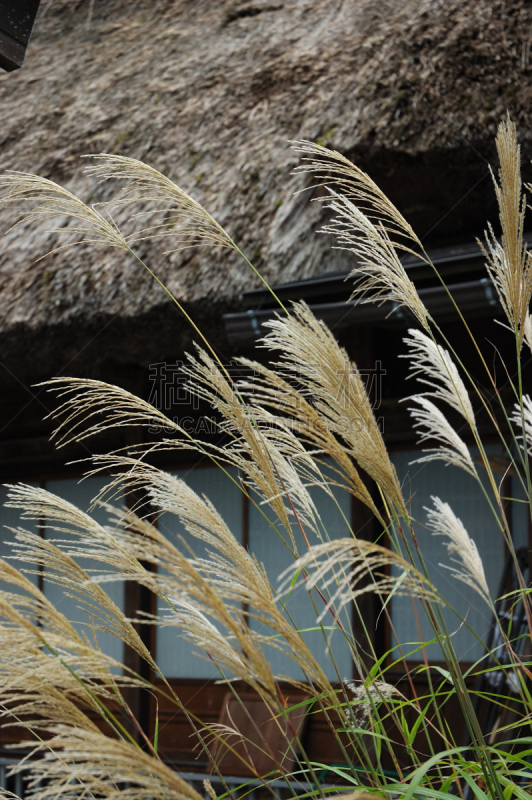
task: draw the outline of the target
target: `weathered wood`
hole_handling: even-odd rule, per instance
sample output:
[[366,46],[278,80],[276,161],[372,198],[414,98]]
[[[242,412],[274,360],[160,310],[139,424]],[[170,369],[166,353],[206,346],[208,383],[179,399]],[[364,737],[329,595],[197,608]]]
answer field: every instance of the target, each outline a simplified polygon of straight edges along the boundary
[[22,67],[39,6],[40,0],[0,0],[0,66],[9,72]]
[[[305,725],[308,706],[300,705],[308,698],[298,692],[296,701],[288,695],[285,698],[290,709],[285,718],[276,718],[269,707],[256,694],[242,693],[237,699],[231,692],[227,692],[224,698],[219,723],[237,731],[242,735],[242,741],[232,736],[223,737],[212,741],[209,748],[214,762],[220,770],[226,774],[252,776],[257,773],[264,775],[280,767],[287,771],[292,771],[296,765],[296,754],[295,733],[300,740]],[[252,762],[254,769],[246,766]],[[227,741],[228,747],[223,743]]]
[[[156,712],[158,716],[159,736],[159,752],[162,757],[181,767],[203,768],[207,766],[207,755],[198,743],[191,723],[184,712],[179,710],[169,699],[168,692],[166,696],[159,696],[157,709],[153,703],[151,711],[152,715],[151,732],[154,730]],[[194,679],[169,679],[169,683],[190,715],[199,717],[204,723],[214,723],[219,720],[228,687],[213,682]],[[332,734],[330,725],[322,711],[315,711],[308,716],[303,739],[303,746],[310,759],[324,763],[339,763],[345,760],[341,748]],[[283,684],[282,689],[291,697],[290,703],[304,699],[305,694]],[[249,692],[242,684],[234,682],[233,687],[239,694],[243,691]],[[347,738],[343,735],[344,745],[347,745]],[[155,680],[155,685],[161,685],[161,681]],[[332,719],[334,725],[338,720]]]

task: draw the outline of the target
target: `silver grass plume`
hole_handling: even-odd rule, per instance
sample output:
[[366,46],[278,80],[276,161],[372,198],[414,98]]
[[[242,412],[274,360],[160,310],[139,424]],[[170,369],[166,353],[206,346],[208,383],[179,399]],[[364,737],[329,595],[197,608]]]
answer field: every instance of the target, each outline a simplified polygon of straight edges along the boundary
[[486,580],[482,561],[475,543],[468,534],[462,522],[454,513],[450,506],[437,497],[432,496],[433,508],[426,508],[428,526],[432,531],[434,535],[447,537],[446,545],[450,555],[458,557],[450,559],[460,567],[458,568],[443,564],[439,565],[450,570],[456,578],[472,588],[487,602],[489,602],[489,591]]
[[315,528],[315,508],[307,491],[282,450],[289,452],[291,458],[298,458],[311,464],[311,459],[294,436],[279,434],[274,442],[272,435],[268,442],[224,373],[206,352],[199,350],[199,360],[190,357],[190,367],[184,371],[193,379],[189,386],[190,393],[203,397],[222,414],[225,421],[220,425],[232,437],[232,444],[221,449],[196,441],[176,423],[145,401],[118,387],[88,379],[56,378],[44,384],[64,402],[50,416],[54,419],[63,419],[52,435],[60,445],[84,439],[112,428],[133,425],[149,427],[155,424],[179,435],[180,440],[166,441],[152,448],[183,447],[201,452],[204,456],[207,450],[216,460],[234,465],[249,477],[251,484],[271,506],[292,538],[291,523],[292,510],[283,497],[289,492],[306,524]]
[[[22,573],[6,561],[0,560],[0,580],[23,592],[9,592],[5,589],[0,596],[2,605],[1,615],[25,628],[24,623],[27,623],[28,629],[33,632],[35,622],[39,620],[42,627],[48,630],[53,635],[70,638],[74,641],[81,641],[73,625],[51,604],[40,590]],[[14,617],[7,615],[7,610],[13,611]]]
[[[301,637],[285,617],[263,569],[237,540],[211,503],[198,495],[180,479],[131,458],[115,455],[96,458],[108,468],[127,468],[115,476],[114,489],[121,483],[126,488],[143,486],[149,492],[153,506],[159,511],[176,514],[188,532],[208,547],[206,557],[198,558],[184,547],[183,552],[167,539],[148,521],[128,512],[117,517],[112,537],[137,560],[156,565],[159,572],[142,571],[136,575],[124,574],[123,579],[133,579],[143,584],[160,597],[169,608],[168,615],[151,620],[157,624],[176,626],[222,668],[230,671],[257,691],[270,706],[276,707],[277,695],[275,680],[268,661],[262,651],[263,644],[283,650],[322,691],[334,694],[326,677]],[[275,639],[257,634],[249,628],[245,617],[253,617],[280,638]],[[109,561],[113,559],[113,547],[110,541]],[[92,556],[106,562],[105,555]]]
[[372,219],[385,222],[388,228],[405,238],[410,240],[419,247],[421,243],[412,227],[381,189],[369,176],[339,152],[309,141],[297,141],[292,143],[296,152],[302,156],[302,163],[296,168],[295,173],[310,173],[319,177],[320,185],[334,185],[340,187],[342,194],[353,201]]
[[308,469],[312,471],[312,459],[306,451],[304,446],[289,430],[260,424],[253,407],[246,404],[235,388],[208,354],[199,349],[199,359],[189,357],[190,366],[184,370],[191,380],[188,387],[189,391],[207,402],[221,414],[223,421],[219,428],[229,435],[229,443],[218,453],[224,461],[236,467],[246,476],[248,484],[273,511],[289,535],[293,549],[297,550],[292,528],[294,519],[312,530],[316,530],[318,513],[295,464],[306,464]]
[[419,407],[413,407],[408,409],[415,422],[413,427],[418,429],[420,442],[435,441],[439,443],[438,447],[423,449],[428,454],[415,460],[411,463],[420,463],[441,460],[450,465],[458,466],[476,478],[478,477],[469,449],[466,444],[459,436],[438,407],[424,395],[416,395],[408,399],[417,403]]
[[149,403],[119,387],[96,380],[81,378],[62,378],[58,377],[44,383],[48,390],[62,401],[60,406],[47,416],[53,419],[64,418],[54,431],[52,437],[58,447],[77,442],[115,427],[134,426],[163,426],[165,430],[182,433],[181,427]]
[[97,246],[109,246],[129,250],[128,244],[110,215],[103,216],[93,207],[88,206],[73,194],[52,181],[32,174],[19,172],[9,172],[0,176],[0,188],[8,189],[2,197],[3,206],[7,206],[19,203],[29,204],[29,209],[21,212],[17,224],[47,222],[55,218],[67,216],[82,224],[55,228],[52,232],[59,235],[74,234],[82,238],[63,246],[68,247],[84,242]]
[[498,183],[492,172],[499,209],[499,217],[502,229],[502,238],[499,244],[490,224],[485,234],[485,243],[479,242],[487,260],[487,269],[495,287],[504,311],[521,347],[526,333],[526,324],[532,292],[532,254],[527,248],[523,238],[523,232],[526,204],[526,198],[522,193],[520,161],[520,148],[517,142],[516,127],[509,117],[499,125],[496,142],[500,165]]
[[[214,617],[226,627],[237,643],[236,648],[231,645],[226,634],[220,649],[220,634],[212,640],[213,648],[226,665],[233,667],[239,663],[243,668],[235,674],[254,688],[271,704],[277,697],[275,682],[269,664],[251,635],[243,617],[241,605],[225,603],[223,597],[210,577],[208,570],[199,571],[193,560],[182,555],[147,521],[138,519],[132,512],[117,512],[112,534],[101,527],[94,520],[66,502],[42,490],[31,487],[13,487],[17,498],[11,503],[16,507],[26,507],[25,516],[45,516],[51,529],[79,540],[79,545],[62,539],[58,548],[53,542],[28,534],[21,538],[18,557],[35,564],[45,564],[47,579],[64,587],[70,595],[80,600],[98,623],[96,627],[111,632],[133,648],[157,671],[156,665],[131,624],[114,605],[98,584],[110,580],[135,580],[157,594],[172,608],[171,596],[189,595],[190,604],[200,603],[207,614]],[[92,579],[77,564],[72,556],[89,558],[114,567],[113,572],[94,575]],[[155,574],[143,568],[141,561],[156,564],[170,574]],[[196,620],[189,614],[181,627],[192,636]],[[205,631],[198,628],[195,641],[203,641]],[[203,518],[208,528],[209,521],[203,513]],[[172,485],[173,491],[184,487]],[[151,470],[151,475],[157,474],[158,470]]]
[[[133,577],[144,570],[128,549],[120,545],[113,532],[98,524],[90,515],[83,512],[67,501],[41,488],[23,485],[9,486],[7,507],[21,509],[23,519],[45,519],[49,530],[70,538],[53,541],[24,531],[18,531],[14,557],[26,564],[32,564],[41,569],[46,568],[47,579],[61,586],[71,595],[82,603],[89,616],[97,620],[97,627],[119,638],[131,647],[154,668],[152,657],[132,625],[100,586],[75,562],[75,557],[80,556],[101,560],[101,550],[107,550],[110,546],[113,551],[113,559],[106,562],[114,568],[103,577],[112,580],[118,580],[123,573]],[[81,546],[76,546],[74,540],[81,539]]]
[[[170,769],[129,743],[115,739],[116,730],[111,719],[101,712],[120,697],[118,687],[134,683],[123,676],[112,676],[108,670],[111,660],[82,640],[66,619],[51,607],[39,590],[7,564],[0,562],[0,577],[26,592],[28,596],[14,595],[11,610],[5,598],[10,594],[0,590],[0,618],[8,620],[7,625],[0,622],[0,696],[2,700],[2,722],[28,730],[29,740],[18,745],[29,749],[28,755],[11,768],[11,773],[30,771],[26,796],[37,798],[85,797],[92,792],[101,797],[146,799],[163,792],[165,797],[199,800],[199,795]],[[32,624],[24,607],[29,598],[41,612],[38,624]],[[100,725],[106,728],[105,719],[111,726],[111,736],[106,735],[86,713],[100,717]],[[128,783],[127,789],[120,785],[121,776]],[[50,618],[59,633],[50,630]]]
[[[153,666],[153,661],[133,627],[99,584],[107,580],[117,580],[121,573],[107,571],[104,575],[93,577],[80,567],[74,559],[51,541],[29,532],[18,531],[15,549],[16,557],[27,564],[33,564],[45,570],[46,580],[61,587],[69,598],[78,602],[87,614],[87,621],[84,625],[103,631],[119,638],[134,649]],[[76,550],[73,552],[93,559],[93,552],[89,548]]]
[[[157,565],[160,574],[148,573],[149,588],[165,601],[170,610],[161,624],[178,626],[193,641],[260,693],[270,705],[277,703],[275,683],[269,664],[262,651],[263,645],[280,649],[301,668],[305,676],[328,694],[334,694],[329,682],[299,633],[287,619],[262,566],[236,539],[212,504],[205,498],[198,495],[180,479],[132,459],[114,456],[114,466],[129,466],[128,471],[117,476],[126,486],[143,481],[155,508],[162,512],[176,514],[187,531],[207,547],[206,557],[198,558],[188,551],[186,556],[148,522],[130,513],[124,518],[120,535],[122,541],[138,559]],[[273,637],[254,632],[246,622],[249,617],[256,619],[264,628],[272,631]],[[105,463],[110,467],[109,456]],[[223,634],[218,624],[226,630]]]
[[[339,539],[313,546],[301,557],[281,574],[279,591],[284,592],[293,589],[295,576],[302,572],[306,577],[296,580],[295,587],[304,581],[307,588],[313,588],[319,585],[321,593],[330,589],[330,599],[318,617],[318,621],[322,621],[331,608],[338,614],[340,610],[363,594],[373,592],[382,595],[393,591],[401,594],[406,593],[432,600],[438,599],[434,589],[420,572],[411,564],[389,549],[367,541],[350,539]],[[391,565],[401,572],[399,576],[393,576],[387,573]],[[369,575],[372,579],[369,583],[365,580]]]
[[205,559],[194,558],[194,564],[199,570],[212,578],[212,582],[230,608],[238,609],[245,603],[253,603],[268,609],[272,598],[270,585],[264,570],[247,550],[236,538],[219,513],[208,499],[197,494],[181,479],[161,471],[153,471],[149,478],[148,490],[154,507],[160,511],[176,515],[189,533],[197,540],[203,542],[207,549]]
[[432,391],[425,392],[423,396],[430,396],[444,401],[465,418],[473,430],[476,426],[474,414],[468,393],[456,366],[447,350],[421,331],[414,329],[409,329],[409,336],[403,340],[409,347],[410,353],[404,357],[410,360],[411,377],[417,377],[418,381],[430,387]]
[[282,352],[281,361],[276,365],[287,378],[296,381],[308,395],[315,398],[314,404],[324,423],[336,437],[340,438],[346,443],[348,453],[375,481],[387,497],[402,513],[406,511],[398,479],[377,424],[364,383],[356,366],[338,344],[332,334],[322,322],[318,321],[307,306],[303,303],[294,304],[292,316],[285,318],[278,318],[268,323],[271,331],[263,340],[264,347]]
[[[367,302],[382,302],[390,300],[400,306],[407,306],[423,327],[428,330],[428,315],[414,285],[408,276],[398,256],[396,248],[412,252],[411,245],[416,248],[415,252],[418,257],[424,259],[419,250],[423,251],[421,243],[410,225],[370,177],[341,154],[311,142],[304,141],[294,143],[296,151],[303,155],[302,164],[295,171],[317,175],[320,181],[317,185],[324,185],[332,198],[325,206],[335,213],[333,221],[323,227],[322,232],[334,234],[342,247],[354,253],[359,262],[350,275],[358,281],[353,296],[359,296]],[[399,242],[393,242],[390,233],[398,238]],[[409,241],[411,246],[406,246],[405,241]]]
[[291,430],[310,447],[314,464],[317,464],[320,456],[327,456],[336,463],[339,471],[335,476],[339,485],[345,488],[372,510],[379,519],[380,515],[346,448],[326,423],[318,411],[309,401],[303,392],[296,387],[294,383],[261,363],[244,358],[238,358],[238,362],[253,372],[253,379],[238,381],[238,390],[246,398],[246,402],[252,406],[254,415],[258,422],[270,424],[274,421],[278,425]]
[[0,591],[0,679],[1,717],[11,725],[47,731],[52,724],[65,723],[87,730],[97,730],[96,725],[85,715],[87,709],[98,715],[101,711],[100,702],[116,701],[119,686],[138,685],[138,681],[124,675],[113,675],[109,668],[123,666],[93,647],[87,638],[80,635],[66,618],[52,606],[39,589],[19,572],[5,562],[0,562],[0,577],[3,587],[9,586],[20,591],[14,591],[4,588]]
[[33,748],[33,756],[42,751],[42,757],[23,761],[14,771],[30,770],[29,790],[27,796],[41,800],[55,800],[59,798],[84,800],[87,796],[95,796],[109,800],[151,800],[163,797],[167,800],[203,800],[202,796],[174,770],[159,758],[122,739],[111,738],[96,730],[86,730],[68,725],[56,725],[52,730],[52,738]]
[[429,323],[426,309],[400,260],[395,247],[383,223],[373,223],[362,211],[346,198],[329,189],[333,199],[328,202],[326,207],[335,213],[333,220],[322,228],[322,232],[333,234],[342,248],[352,252],[359,262],[348,277],[355,278],[355,288],[351,298],[358,297],[363,302],[376,302],[380,304],[390,300],[399,307],[406,306],[425,329],[429,331]]
[[[523,403],[522,407],[516,402],[511,419],[515,425],[523,430],[522,438],[525,443],[530,455],[532,452],[532,399],[529,395],[523,396]],[[523,427],[523,421],[524,423],[524,430]]]
[[524,324],[524,337],[527,344],[530,350],[532,351],[532,316],[529,312],[526,316]]
[[[141,682],[119,675],[110,675],[109,666],[117,666],[87,643],[84,653],[80,646],[72,645],[67,639],[36,631],[34,636],[13,627],[0,626],[0,642],[2,649],[0,660],[0,701],[2,708],[0,718],[11,726],[22,728],[29,727],[33,730],[46,731],[55,724],[69,724],[80,729],[97,730],[97,725],[87,714],[102,716],[102,705],[117,702],[119,688],[135,685],[140,686]],[[43,648],[49,648],[51,652],[43,652]]]
[[215,791],[211,783],[208,779],[204,779],[203,783],[205,791],[209,797],[213,800],[217,800],[217,796]]
[[[95,157],[97,164],[86,169],[87,173],[101,180],[118,179],[127,180],[128,184],[110,204],[114,207],[123,207],[140,203],[163,208],[163,217],[161,222],[137,233],[129,238],[130,243],[157,238],[179,238],[181,250],[207,243],[237,250],[236,245],[218,222],[198,202],[162,173],[139,160],[123,156],[108,154],[101,154]],[[139,218],[153,212],[138,213],[134,218]]]
[[[232,679],[236,677],[250,685],[258,683],[266,670],[257,670],[257,660],[249,645],[242,651],[235,636],[217,625],[207,616],[205,606],[190,598],[186,591],[179,595],[173,594],[164,595],[170,608],[156,623],[161,627],[175,627],[184,632],[184,638],[192,644],[200,648],[202,656],[213,662],[220,671],[220,675]],[[274,694],[269,697],[270,703]],[[255,637],[249,637],[249,642]]]

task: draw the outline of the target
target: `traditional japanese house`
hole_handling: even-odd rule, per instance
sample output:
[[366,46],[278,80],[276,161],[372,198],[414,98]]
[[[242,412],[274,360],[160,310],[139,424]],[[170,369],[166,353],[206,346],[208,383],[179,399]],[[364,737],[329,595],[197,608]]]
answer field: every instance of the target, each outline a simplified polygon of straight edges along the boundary
[[[102,152],[130,155],[159,168],[202,203],[227,229],[284,302],[302,299],[328,324],[367,376],[376,410],[401,479],[412,486],[411,504],[418,519],[433,491],[451,503],[482,551],[491,588],[497,590],[504,561],[504,546],[472,481],[441,464],[409,467],[417,447],[406,407],[399,399],[413,390],[404,382],[403,337],[412,322],[403,310],[349,302],[351,257],[317,231],[327,215],[314,190],[295,194],[309,183],[291,172],[298,162],[287,140],[309,139],[345,153],[371,174],[417,229],[502,383],[505,377],[488,334],[501,312],[475,239],[497,215],[489,167],[495,166],[494,135],[508,109],[519,127],[525,180],[530,178],[532,6],[524,0],[417,0],[413,2],[286,0],[282,2],[222,0],[90,0],[43,0],[24,70],[0,76],[1,168],[30,171],[63,184],[88,202],[108,199],[110,186],[93,187],[80,156]],[[0,479],[38,483],[85,508],[106,477],[77,482],[85,467],[78,459],[157,435],[135,427],[57,451],[49,440],[53,402],[40,382],[57,375],[85,376],[119,384],[200,430],[206,413],[184,394],[180,365],[193,344],[194,334],[164,293],[140,265],[117,250],[78,246],[43,256],[62,242],[48,228],[23,224],[0,238]],[[235,355],[261,356],[255,344],[275,311],[270,295],[233,251],[203,248],[173,251],[166,241],[139,244],[139,253],[179,300],[229,364]],[[174,457],[164,465],[206,493],[274,578],[282,567],[280,554],[241,493],[227,485],[207,463]],[[196,657],[168,627],[143,633],[185,704],[201,716],[217,720],[225,690],[211,664]],[[432,314],[460,350],[483,387],[487,386],[441,285],[420,261],[409,255],[405,262]],[[158,709],[162,753],[177,766],[201,768],[185,716]],[[326,763],[342,761],[324,722],[314,715],[305,734],[308,755]],[[153,609],[153,600],[132,586],[115,584],[109,591],[129,615]],[[369,594],[364,610],[379,653],[394,647],[392,633]],[[364,509],[340,494],[337,501],[360,537],[376,535]],[[402,641],[416,641],[415,621],[400,598],[393,598],[391,616]],[[472,625],[484,636],[491,619],[465,586],[460,599]],[[427,539],[428,557],[442,591],[452,591],[441,562],[441,544]],[[478,658],[478,646],[463,629],[455,637],[464,662]],[[137,697],[136,710],[146,728],[153,726],[154,710],[148,697]],[[526,513],[511,519],[516,542],[528,548]],[[46,593],[71,615],[68,601],[40,575]],[[346,678],[353,671],[349,655],[339,647],[338,659]],[[502,329],[496,343],[502,357],[512,361]],[[8,231],[17,211],[2,210],[1,227]],[[303,626],[313,622],[305,603],[296,609]],[[101,645],[121,657],[121,644],[109,637]],[[172,536],[180,533],[176,523],[166,518],[159,520]],[[14,512],[2,509],[1,524],[16,525]],[[340,531],[335,508],[322,510]],[[334,676],[321,644],[320,659]],[[493,444],[493,459],[503,456]],[[421,654],[409,657],[414,667]]]

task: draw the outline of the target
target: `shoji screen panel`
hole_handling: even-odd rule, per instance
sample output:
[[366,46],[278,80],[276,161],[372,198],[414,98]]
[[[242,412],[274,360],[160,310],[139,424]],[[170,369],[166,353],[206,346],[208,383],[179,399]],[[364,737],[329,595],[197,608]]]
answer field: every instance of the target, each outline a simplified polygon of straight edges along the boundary
[[[274,529],[256,507],[251,505],[249,519],[249,549],[265,567],[272,585],[277,588],[279,575],[294,559]],[[316,487],[312,494],[329,539],[350,537],[349,529],[351,500],[348,493],[339,489],[334,490],[334,499]],[[287,611],[300,631],[316,627],[316,614],[310,595],[303,585],[292,591],[286,605]],[[332,658],[327,650],[322,631],[307,631],[302,635],[331,681],[339,680]],[[352,677],[352,660],[349,648],[340,630],[336,630],[332,633],[331,646],[341,679]],[[290,658],[272,647],[267,649],[275,674],[305,679],[300,669]],[[299,551],[302,555],[308,549],[295,523],[293,529]],[[314,590],[312,595],[319,613],[323,608],[323,601]],[[266,506],[261,506],[263,513],[274,522],[273,514]],[[330,614],[323,620],[324,626],[330,626],[334,620]],[[313,534],[310,543],[317,544],[320,540]],[[251,619],[251,625],[258,630],[258,624]],[[269,630],[261,630],[266,635],[270,634]]]
[[[475,542],[483,561],[487,581],[494,598],[497,593],[504,563],[505,553],[503,539],[481,488],[475,480],[461,469],[438,461],[421,464],[410,464],[421,452],[418,450],[395,452],[392,457],[414,520],[414,530],[432,580],[441,594],[455,606],[480,638],[484,641],[489,628],[491,617],[488,606],[474,590],[455,578],[443,565],[456,566],[450,559],[443,536],[433,536],[426,526],[426,507],[432,507],[431,495],[435,495],[449,504]],[[391,603],[393,625],[399,642],[404,643],[403,654],[407,654],[414,647],[408,647],[407,642],[419,642],[420,638],[412,602],[408,597],[394,596]],[[444,609],[443,614],[456,651],[463,661],[474,661],[483,655],[483,647],[451,611]],[[420,606],[416,602],[416,610],[421,628],[423,641],[431,640],[434,635],[429,622]],[[442,660],[440,646],[434,644],[425,649],[430,660]],[[420,651],[408,657],[413,660],[421,660],[424,654]],[[392,632],[390,646],[397,643]],[[484,469],[479,464],[479,474]],[[487,478],[484,485],[489,490]]]
[[[45,485],[46,489],[73,504],[83,511],[88,511],[92,501],[101,488],[105,486],[109,479],[102,477],[93,477],[80,482],[76,479],[50,480]],[[91,628],[86,626],[89,616],[76,602],[67,596],[61,587],[47,580],[44,572],[44,594],[80,631],[84,631],[91,639],[92,635]],[[97,635],[98,644],[104,653],[121,661],[123,657],[123,643],[113,635],[98,630]],[[124,583],[120,581],[103,583],[103,589],[120,609],[124,610]],[[107,571],[108,567],[92,559],[81,558],[76,560],[80,567],[91,574],[91,570],[97,574],[102,574]],[[105,525],[109,522],[107,513],[102,509],[96,508],[91,514],[99,523]],[[45,536],[51,538],[64,538],[45,528]],[[113,505],[120,507],[124,501],[119,497],[113,500]]]
[[[171,473],[183,480],[199,495],[205,495],[215,507],[238,540],[242,543],[243,495],[238,483],[235,483],[219,469],[211,467],[199,467],[189,470],[179,470]],[[198,649],[186,640],[178,628],[169,626],[157,628],[157,662],[164,675],[169,678],[197,678],[201,679],[220,678],[219,670],[209,661],[196,654]],[[187,544],[196,556],[203,557],[206,552],[204,544],[188,533],[175,515],[166,513],[160,517],[158,524],[159,530],[188,556]],[[158,615],[166,615],[171,612],[164,601],[158,600]],[[236,481],[238,476],[236,470],[229,470],[231,477]]]
[[[10,542],[13,542],[15,538],[15,533],[9,529],[20,528],[36,534],[39,532],[39,526],[36,520],[21,519],[22,512],[17,509],[7,508],[4,505],[8,499],[8,489],[4,486],[0,484],[0,557],[8,562],[18,570],[24,571],[25,565],[20,561],[11,561],[10,558],[13,552]],[[38,586],[38,575],[26,575],[26,577]],[[38,568],[27,564],[27,568],[33,571]],[[5,585],[5,588],[12,592],[14,587]],[[4,589],[4,584],[0,582],[0,587]]]

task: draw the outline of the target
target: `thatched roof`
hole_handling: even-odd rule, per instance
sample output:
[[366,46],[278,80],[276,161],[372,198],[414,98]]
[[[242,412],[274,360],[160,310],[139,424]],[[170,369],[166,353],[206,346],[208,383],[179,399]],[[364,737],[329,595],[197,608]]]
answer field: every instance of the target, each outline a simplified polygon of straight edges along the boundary
[[[532,4],[524,0],[336,0],[104,0],[43,0],[24,69],[0,78],[1,167],[35,172],[66,184],[85,200],[96,200],[79,156],[86,153],[111,152],[140,157],[168,174],[216,214],[270,282],[292,280],[346,267],[345,256],[331,251],[325,238],[316,235],[321,209],[304,194],[293,196],[303,179],[290,174],[296,162],[286,141],[301,138],[318,140],[357,158],[385,187],[429,241],[464,240],[480,230],[492,190],[486,173],[496,127],[508,108],[518,124],[526,155],[532,154],[531,103]],[[161,291],[140,267],[115,250],[71,249],[36,262],[57,240],[42,230],[19,228],[0,241],[0,342],[4,360],[38,357],[42,363],[72,357],[92,334],[98,334],[96,354],[145,361],[180,348],[186,338],[182,324]],[[159,243],[143,252],[150,265],[221,343],[220,312],[238,306],[239,292],[256,285],[256,279],[232,252],[191,251],[162,255],[168,244]],[[1,226],[7,229],[13,213],[2,211]]]

